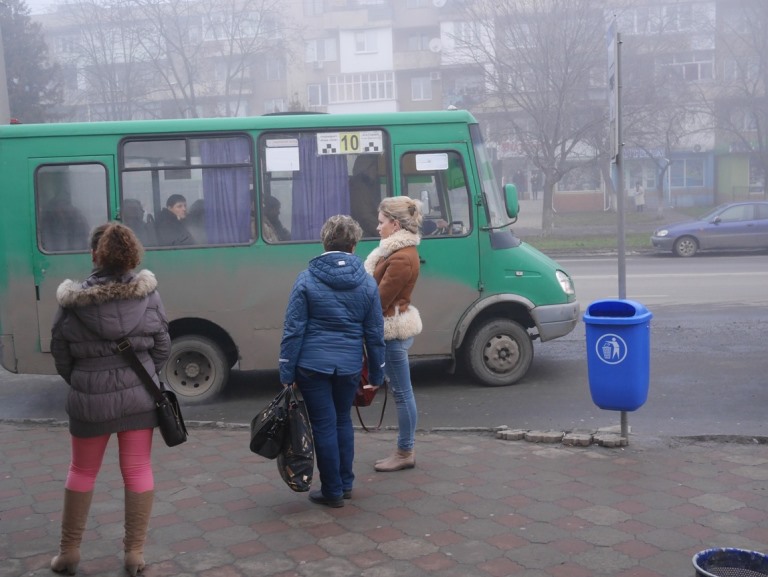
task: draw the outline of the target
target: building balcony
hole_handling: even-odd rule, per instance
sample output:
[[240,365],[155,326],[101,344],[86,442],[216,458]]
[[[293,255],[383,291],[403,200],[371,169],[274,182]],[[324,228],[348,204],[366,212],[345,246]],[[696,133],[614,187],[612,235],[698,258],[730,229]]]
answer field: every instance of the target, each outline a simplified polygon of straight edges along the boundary
[[401,52],[395,51],[393,55],[393,63],[395,71],[408,70],[429,69],[431,70],[439,68],[441,60],[439,53],[428,51],[403,51]]

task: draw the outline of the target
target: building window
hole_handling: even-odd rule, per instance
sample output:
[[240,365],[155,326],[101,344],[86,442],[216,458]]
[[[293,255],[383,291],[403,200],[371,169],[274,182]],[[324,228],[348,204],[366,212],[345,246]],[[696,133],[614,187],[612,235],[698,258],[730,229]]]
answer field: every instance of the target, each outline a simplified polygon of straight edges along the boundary
[[337,61],[336,39],[332,38],[325,38],[323,39],[317,39],[308,41],[305,45],[305,62],[311,63],[316,62],[320,62]]
[[457,45],[466,47],[469,46],[476,46],[481,44],[480,42],[478,33],[474,23],[467,21],[459,21],[454,23],[454,39]]
[[323,84],[309,84],[307,87],[307,95],[308,105],[311,107],[325,106],[328,102],[327,87]]
[[759,61],[745,57],[741,59],[727,58],[723,60],[723,81],[751,81],[755,79],[759,76]]
[[372,72],[329,76],[328,82],[329,103],[334,104],[352,102],[389,100],[394,99],[394,76],[392,72]]
[[766,183],[765,173],[757,157],[750,157],[749,162],[749,180],[750,192],[764,192]]
[[377,34],[375,30],[365,30],[363,31],[355,32],[354,39],[356,53],[373,53],[377,52]]
[[710,50],[705,51],[697,51],[661,56],[659,62],[671,73],[681,75],[684,80],[688,82],[694,82],[704,80],[709,80],[713,78],[714,62],[714,52]]
[[415,34],[409,36],[407,40],[407,51],[425,51],[429,50],[429,44],[431,37],[427,34]]
[[271,58],[267,60],[266,67],[267,79],[270,81],[275,81],[282,80],[285,76],[285,64],[281,59],[277,58]]
[[413,101],[417,101],[432,100],[432,82],[429,76],[423,77],[415,77],[411,79],[411,97]]
[[306,16],[319,15],[323,13],[323,0],[303,0],[304,15]]
[[670,167],[670,184],[671,188],[679,188],[704,187],[704,163],[703,159],[683,159],[674,161]]
[[266,114],[283,112],[287,111],[287,105],[285,99],[277,98],[275,99],[269,99],[264,101],[264,113]]
[[54,53],[61,55],[69,55],[76,54],[79,49],[79,44],[77,36],[58,36],[53,39]]

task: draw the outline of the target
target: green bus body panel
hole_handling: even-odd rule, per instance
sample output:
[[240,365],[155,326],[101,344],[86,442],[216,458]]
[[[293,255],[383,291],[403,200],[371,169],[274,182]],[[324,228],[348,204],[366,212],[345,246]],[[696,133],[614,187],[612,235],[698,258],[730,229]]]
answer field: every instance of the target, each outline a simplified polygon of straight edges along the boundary
[[[468,126],[477,122],[466,111],[338,115],[282,115],[265,117],[0,126],[0,177],[2,185],[3,210],[0,223],[0,360],[5,368],[18,373],[47,374],[55,373],[50,351],[50,325],[56,310],[55,289],[66,278],[85,280],[92,267],[90,254],[45,254],[39,251],[35,229],[34,168],[50,162],[100,162],[108,166],[110,212],[114,218],[119,198],[117,164],[120,141],[133,135],[151,136],[237,132],[251,136],[254,147],[263,131],[334,130],[374,127],[384,130],[389,136],[395,194],[399,194],[397,156],[404,151],[449,150],[458,152],[466,165],[472,226],[467,236],[424,239],[418,249],[424,265],[412,300],[423,316],[425,332],[416,339],[411,353],[417,357],[451,357],[475,314],[479,314],[496,295],[524,307],[575,303],[575,298],[564,294],[555,278],[556,263],[525,244],[509,249],[491,249],[485,214]],[[240,354],[240,369],[276,369],[285,308],[295,277],[322,249],[319,242],[266,245],[261,239],[247,246],[147,250],[141,266],[156,273],[164,303],[172,323],[181,319],[212,324],[229,334]],[[363,258],[379,243],[366,239],[358,245],[356,253]],[[533,327],[532,315],[527,315],[526,326]]]

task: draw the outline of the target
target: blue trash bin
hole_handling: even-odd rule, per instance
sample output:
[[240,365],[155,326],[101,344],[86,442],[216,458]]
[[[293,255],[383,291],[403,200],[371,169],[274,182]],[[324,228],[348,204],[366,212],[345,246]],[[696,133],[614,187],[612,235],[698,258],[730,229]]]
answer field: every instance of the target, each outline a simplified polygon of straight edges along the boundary
[[650,350],[650,321],[653,315],[642,304],[629,300],[619,299],[595,301],[588,306],[583,316],[585,325],[589,382],[593,402],[601,409],[620,411],[634,411],[644,404],[647,399],[649,384]]

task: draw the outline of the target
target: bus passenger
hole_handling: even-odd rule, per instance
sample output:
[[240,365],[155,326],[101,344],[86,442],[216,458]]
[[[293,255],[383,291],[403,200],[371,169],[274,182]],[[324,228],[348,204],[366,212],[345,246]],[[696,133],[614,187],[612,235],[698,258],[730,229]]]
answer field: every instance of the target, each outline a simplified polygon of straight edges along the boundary
[[363,237],[373,237],[377,236],[376,208],[381,200],[381,190],[379,182],[378,166],[379,156],[374,154],[365,154],[357,157],[353,166],[353,173],[349,180],[350,194],[350,215],[359,222],[363,230]]
[[123,200],[121,219],[126,226],[130,227],[144,246],[152,246],[156,245],[156,238],[154,229],[150,224],[145,221],[145,211],[140,200],[132,198],[127,198]]
[[272,196],[265,196],[263,206],[263,219],[262,226],[264,238],[269,242],[287,241],[291,239],[291,233],[285,228],[280,220],[281,203],[278,199]]
[[170,355],[168,323],[154,274],[147,270],[132,272],[140,264],[143,249],[135,234],[124,224],[109,223],[96,227],[90,242],[94,270],[84,282],[65,280],[57,289],[58,310],[53,322],[51,348],[57,371],[69,386],[66,407],[71,437],[71,461],[66,479],[59,553],[51,561],[51,570],[74,575],[80,559],[80,546],[90,507],[96,479],[111,435],[117,433],[120,468],[124,483],[125,509],[124,566],[132,577],[144,570],[143,550],[153,503],[154,483],[151,456],[153,429],[158,425],[155,401],[129,363],[118,350],[118,342],[127,337],[149,373],[157,373]]
[[183,221],[187,215],[187,202],[185,197],[180,194],[171,194],[166,201],[166,206],[161,211],[156,220],[156,229],[157,239],[160,246],[168,246],[191,245],[195,243],[194,239]]
[[42,248],[48,251],[67,251],[88,249],[88,242],[89,227],[86,219],[78,208],[73,205],[69,194],[61,192],[57,194],[41,212],[40,223]]
[[393,454],[376,462],[374,467],[376,471],[387,472],[415,467],[414,443],[418,414],[411,380],[408,353],[414,339],[423,330],[419,311],[409,303],[419,275],[420,263],[417,247],[420,243],[419,229],[422,224],[421,203],[406,196],[383,198],[378,209],[378,229],[381,239],[378,247],[369,254],[365,261],[365,270],[372,274],[378,285],[384,317],[384,330],[386,349],[385,370],[396,404],[398,427],[397,447]]
[[205,216],[204,199],[197,199],[189,208],[185,222],[187,227],[187,228],[195,243],[202,244],[207,244],[207,236],[205,224]]
[[337,215],[326,220],[321,230],[324,253],[311,260],[307,269],[298,275],[290,295],[285,317],[279,361],[280,379],[284,386],[297,385],[304,398],[310,419],[320,480],[320,490],[310,492],[309,498],[312,502],[332,507],[342,507],[345,499],[351,498],[353,486],[354,432],[351,417],[351,409],[363,367],[364,345],[368,355],[370,384],[382,384],[384,376],[384,327],[380,301],[375,281],[365,272],[362,260],[353,253],[362,233],[360,225],[349,216]]

